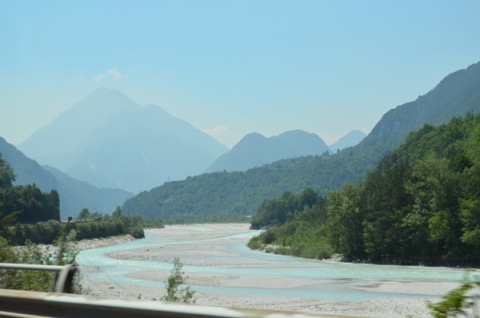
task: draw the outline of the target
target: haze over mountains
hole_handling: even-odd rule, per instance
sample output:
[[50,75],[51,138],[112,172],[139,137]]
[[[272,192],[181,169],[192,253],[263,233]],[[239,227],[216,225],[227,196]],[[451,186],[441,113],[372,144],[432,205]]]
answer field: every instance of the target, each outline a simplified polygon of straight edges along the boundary
[[214,169],[217,164],[219,170],[245,170],[282,159],[326,153],[329,149],[317,135],[298,130],[287,132],[278,136],[266,138],[258,134],[250,134],[230,151],[211,137],[182,120],[168,114],[159,107],[152,104],[142,107],[118,91],[100,88],[61,114],[53,121],[33,134],[19,146],[29,157],[4,140],[0,140],[0,151],[15,170],[17,177],[16,184],[23,185],[34,183],[43,191],[57,190],[60,195],[61,216],[74,215],[84,208],[105,213],[111,213],[117,205],[121,205],[136,192],[150,189],[166,181],[184,179]]
[[142,107],[117,91],[101,88],[79,102],[56,118],[53,122],[39,130],[18,146],[25,154],[41,163],[60,169],[76,179],[88,182],[99,187],[121,188],[134,193],[157,186],[168,180],[176,180],[201,173],[220,155],[226,152],[228,148],[220,144],[213,138],[184,121],[168,114],[159,107],[152,104]]
[[[323,196],[330,191],[341,187],[348,182],[357,182],[388,153],[402,144],[409,133],[419,129],[426,124],[437,125],[448,122],[454,117],[464,116],[469,112],[480,113],[480,62],[446,76],[432,91],[415,100],[396,107],[385,114],[368,136],[355,147],[349,148],[331,156],[304,157],[279,161],[243,172],[207,174],[181,181],[168,183],[138,195],[126,201],[122,210],[127,214],[141,213],[150,217],[159,217],[165,220],[199,220],[221,220],[224,216],[241,218],[253,214],[258,206],[266,199],[278,197],[285,191],[297,193],[305,188],[310,187]],[[200,192],[194,190],[202,188]]]
[[[349,182],[356,182],[386,154],[400,145],[409,133],[422,127],[425,123],[436,125],[448,122],[453,116],[464,116],[468,111],[476,113],[480,111],[480,63],[448,75],[431,91],[411,102],[399,106],[386,113],[368,136],[355,146],[329,156],[326,146],[318,136],[295,130],[269,139],[255,133],[248,135],[230,151],[211,137],[182,120],[170,115],[154,104],[142,107],[117,91],[101,88],[63,113],[49,125],[36,132],[19,147],[42,164],[48,164],[55,168],[41,167],[4,141],[0,150],[18,173],[17,184],[36,183],[44,192],[56,188],[60,193],[62,213],[74,213],[85,207],[111,212],[114,204],[119,205],[132,194],[125,191],[114,192],[97,188],[123,188],[135,193],[155,187],[126,201],[123,207],[126,214],[142,214],[167,220],[214,219],[252,214],[263,200],[279,196],[285,191],[298,192],[309,186],[322,195]],[[202,174],[207,168],[211,171],[237,170],[241,172]],[[109,203],[102,207],[99,196]],[[75,179],[86,181],[97,186],[93,186]],[[173,182],[162,183],[170,180],[184,180]]]
[[26,185],[35,183],[43,192],[48,192],[55,188],[58,192],[60,197],[60,209],[61,217],[64,218],[69,215],[74,215],[84,208],[94,211],[100,211],[106,213],[112,212],[127,199],[133,196],[133,194],[120,189],[115,189],[97,188],[90,184],[73,179],[62,172],[51,167],[45,166],[41,166],[35,161],[27,157],[4,139],[0,137],[0,152],[5,160],[11,165],[15,172],[16,176],[15,185]]
[[205,133],[186,122],[169,114],[157,106],[152,104],[142,107],[118,91],[100,88],[61,114],[48,125],[40,129],[17,147],[27,155],[42,164],[54,167],[74,178],[101,188],[119,188],[134,193],[150,189],[171,180],[179,180],[205,172],[220,171],[242,171],[278,160],[309,155],[319,155],[329,150],[326,144],[316,135],[300,131],[287,132],[279,136],[266,138],[258,134],[250,134],[230,150]]
[[320,155],[330,150],[320,137],[315,134],[305,132],[301,130],[289,131],[277,136],[267,138],[260,134],[256,133],[249,134],[241,140],[227,153],[219,157],[205,172],[226,171],[244,171],[283,159],[312,155]]
[[352,147],[360,143],[366,136],[366,134],[358,130],[355,130],[350,132],[346,135],[342,137],[336,142],[330,145],[329,146],[330,149],[332,153],[334,153],[340,150],[342,150],[349,147]]
[[[318,136],[298,130],[267,138],[259,134],[249,134],[230,150],[203,132],[182,120],[170,115],[154,104],[142,107],[116,90],[99,89],[63,113],[49,125],[36,132],[20,146],[28,155],[49,166],[41,166],[0,138],[0,151],[17,173],[16,185],[35,183],[44,191],[55,189],[59,191],[62,216],[77,213],[83,208],[109,213],[124,202],[123,209],[126,214],[140,213],[146,216],[168,220],[218,220],[245,216],[253,213],[263,200],[279,196],[285,191],[298,192],[309,186],[322,195],[349,182],[356,182],[386,154],[400,145],[409,133],[422,127],[425,123],[436,125],[448,122],[453,116],[463,116],[468,112],[480,112],[480,62],[448,75],[431,91],[411,102],[399,106],[386,113],[368,136],[356,146],[348,148],[364,137],[359,131],[352,132],[328,148]],[[157,187],[133,197],[131,192],[146,190]],[[222,172],[201,174],[205,171],[238,171],[233,173]],[[131,189],[130,192],[111,188]],[[184,180],[162,184],[166,181]]]

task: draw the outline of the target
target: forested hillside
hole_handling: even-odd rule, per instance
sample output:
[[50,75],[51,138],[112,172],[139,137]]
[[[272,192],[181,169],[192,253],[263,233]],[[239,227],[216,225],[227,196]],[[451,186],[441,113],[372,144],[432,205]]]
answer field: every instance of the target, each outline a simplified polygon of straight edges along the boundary
[[[319,252],[334,251],[352,260],[366,260],[381,263],[434,264],[454,264],[467,265],[480,264],[480,115],[469,114],[463,119],[454,118],[450,123],[436,127],[427,125],[407,138],[405,144],[390,154],[357,185],[346,185],[343,189],[330,193],[327,208],[322,200],[313,205],[307,206],[303,212],[293,209],[283,209],[287,217],[270,217],[281,210],[277,209],[265,210],[265,203],[259,210],[251,225],[258,227],[262,225],[276,225],[261,237],[252,242],[252,247],[261,243],[272,243],[283,247],[280,252],[312,257],[326,256]],[[315,253],[312,253],[312,246],[316,246]],[[306,235],[312,232],[316,235]]]
[[299,192],[305,188],[310,187],[320,193],[326,193],[331,189],[328,187],[340,188],[344,183],[344,179],[353,180],[360,176],[354,167],[350,167],[348,160],[331,160],[330,156],[326,155],[321,157],[303,157],[293,160],[284,160],[259,168],[252,169],[245,172],[220,172],[191,177],[184,181],[177,181],[166,183],[162,186],[147,192],[143,192],[125,202],[121,210],[127,215],[140,215],[150,218],[159,218],[166,222],[179,221],[210,221],[245,220],[247,215],[252,215],[265,198],[274,198],[286,191]]
[[410,132],[419,129],[425,124],[436,125],[449,122],[455,116],[465,116],[467,112],[480,112],[480,62],[465,69],[450,74],[428,93],[414,101],[397,107],[384,115],[371,132],[358,146],[343,150],[333,156],[302,157],[297,159],[284,160],[240,173],[224,173],[206,174],[173,183],[167,183],[128,200],[123,207],[126,214],[161,218],[166,221],[177,220],[209,220],[242,218],[253,213],[264,200],[279,197],[286,191],[297,193],[309,186],[320,195],[325,195],[331,190],[339,189],[348,183],[356,183],[391,151],[401,145]]

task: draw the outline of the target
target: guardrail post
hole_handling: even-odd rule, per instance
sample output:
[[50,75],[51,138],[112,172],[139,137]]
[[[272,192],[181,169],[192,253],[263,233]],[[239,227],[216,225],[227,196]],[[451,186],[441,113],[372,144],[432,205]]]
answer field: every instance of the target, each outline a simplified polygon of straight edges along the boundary
[[73,293],[73,278],[77,270],[77,266],[67,265],[56,275],[56,279],[55,292],[62,293]]

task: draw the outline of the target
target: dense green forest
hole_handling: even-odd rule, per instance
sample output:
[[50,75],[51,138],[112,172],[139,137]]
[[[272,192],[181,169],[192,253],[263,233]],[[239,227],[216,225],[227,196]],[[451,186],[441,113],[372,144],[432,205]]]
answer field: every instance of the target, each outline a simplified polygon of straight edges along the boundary
[[284,191],[299,192],[308,187],[319,193],[326,193],[333,188],[340,189],[346,181],[359,181],[365,163],[359,160],[352,167],[347,155],[333,160],[331,156],[325,155],[320,157],[303,157],[292,160],[282,160],[270,165],[252,169],[245,172],[220,172],[191,177],[184,181],[177,181],[166,183],[162,186],[151,191],[141,193],[135,197],[126,201],[122,208],[126,215],[140,215],[150,218],[160,218],[165,221],[219,221],[246,220],[246,216],[254,214],[257,208],[265,198],[274,198],[280,196]]
[[413,131],[420,129],[425,124],[437,126],[448,122],[454,117],[463,117],[469,112],[480,112],[480,62],[446,76],[433,90],[413,101],[403,104],[387,112],[375,126],[371,132],[359,145],[331,155],[304,157],[280,161],[243,172],[221,172],[191,177],[181,181],[170,182],[142,193],[126,201],[122,208],[126,215],[140,215],[151,218],[160,218],[166,221],[208,221],[243,220],[246,216],[254,214],[258,206],[265,200],[277,198],[287,191],[298,193],[308,187],[321,195],[326,195],[329,191],[341,189],[347,183],[356,184],[362,179],[367,171],[374,168],[387,154],[404,143],[406,137]]
[[404,145],[388,155],[356,185],[349,184],[339,190],[329,193],[327,204],[320,196],[314,205],[305,204],[303,208],[293,202],[301,202],[302,194],[296,195],[286,194],[280,198],[264,202],[252,220],[252,227],[274,226],[249,244],[256,249],[270,243],[276,252],[308,257],[324,257],[332,252],[340,253],[350,260],[366,260],[379,263],[418,264],[480,264],[480,115],[469,114],[464,119],[454,118],[450,123],[435,127],[426,125],[418,131],[409,135]]
[[249,247],[253,249],[263,249],[268,252],[320,259],[329,257],[333,252],[332,248],[327,236],[327,201],[326,197],[317,195],[311,188],[307,188],[299,194],[293,194],[290,192],[286,192],[279,198],[264,201],[258,209],[256,214],[252,217],[251,226],[254,229],[269,228],[259,236],[253,238],[249,243]]

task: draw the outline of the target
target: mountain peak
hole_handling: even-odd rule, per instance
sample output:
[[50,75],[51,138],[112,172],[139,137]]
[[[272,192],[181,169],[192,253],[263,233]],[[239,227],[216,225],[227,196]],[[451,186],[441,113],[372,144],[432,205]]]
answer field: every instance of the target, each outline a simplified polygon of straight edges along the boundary
[[161,108],[153,104],[142,107],[118,91],[101,87],[69,108],[48,125],[37,132],[19,146],[31,157],[45,164],[66,172],[73,177],[100,187],[113,187],[136,192],[157,186],[168,180],[181,179],[191,175],[202,173],[217,157],[225,152],[227,148],[205,133],[186,122],[169,114]]
[[117,90],[102,87],[98,88],[89,95],[75,104],[71,109],[74,109],[80,107],[85,107],[95,109],[107,109],[110,111],[122,111],[130,109],[135,109],[140,107],[140,105],[136,103],[126,96]]
[[300,130],[292,130],[279,135],[267,138],[258,133],[251,133],[247,135],[241,140],[227,153],[219,157],[207,170],[207,172],[221,171],[225,170],[230,171],[243,171],[279,160],[303,156],[316,155],[320,155],[329,150],[328,147],[318,135]]
[[141,108],[141,106],[134,102],[129,98],[118,91],[101,87],[63,112],[49,124],[34,133],[26,140],[17,147],[30,157],[38,161],[42,164],[47,164],[63,170],[69,165],[78,153],[80,148],[84,147],[90,138],[92,133],[98,129],[113,117],[119,114]]

